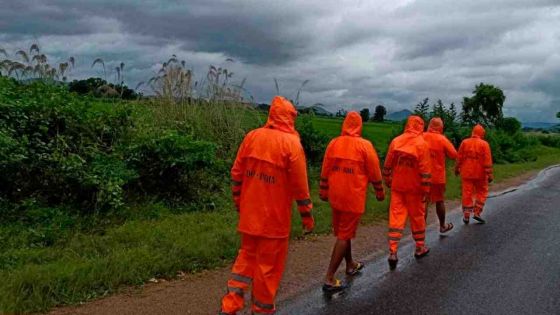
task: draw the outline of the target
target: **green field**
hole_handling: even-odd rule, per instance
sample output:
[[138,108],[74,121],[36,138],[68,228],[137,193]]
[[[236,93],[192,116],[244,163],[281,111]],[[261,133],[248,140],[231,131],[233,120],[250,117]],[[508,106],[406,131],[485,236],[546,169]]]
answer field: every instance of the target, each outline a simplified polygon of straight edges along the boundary
[[[120,225],[110,227],[98,233],[89,234],[81,232],[69,233],[66,240],[46,247],[25,246],[33,235],[26,226],[0,226],[0,239],[2,247],[0,262],[3,267],[0,276],[3,280],[0,284],[0,308],[4,313],[47,310],[55,305],[75,303],[109,294],[124,285],[139,285],[153,277],[174,277],[179,270],[192,272],[229,264],[236,254],[239,240],[236,231],[237,214],[229,200],[223,208],[208,212],[194,212],[175,214],[160,204],[150,204],[131,210],[144,213],[154,213],[153,218],[131,219]],[[497,181],[560,162],[560,149],[536,146],[538,160],[529,163],[496,165],[495,170]],[[318,199],[318,167],[312,167],[309,174],[313,201],[315,205],[316,233],[329,233],[331,216],[328,204]],[[400,124],[384,123],[365,123],[364,136],[373,142],[379,152],[384,153],[393,134],[401,128]],[[367,204],[367,211],[363,218],[363,224],[370,224],[387,218],[388,200],[378,203],[370,192]],[[314,118],[313,125],[319,130],[332,137],[339,135],[342,119]],[[459,180],[449,171],[448,197],[459,198]],[[292,234],[294,238],[301,237],[300,217],[294,212]]]
[[[380,123],[368,122],[363,125],[363,137],[371,141],[378,152],[383,156],[386,152],[391,138],[402,130],[402,124],[392,122]],[[329,118],[315,117],[313,121],[314,127],[321,132],[332,138],[340,135],[343,119]]]

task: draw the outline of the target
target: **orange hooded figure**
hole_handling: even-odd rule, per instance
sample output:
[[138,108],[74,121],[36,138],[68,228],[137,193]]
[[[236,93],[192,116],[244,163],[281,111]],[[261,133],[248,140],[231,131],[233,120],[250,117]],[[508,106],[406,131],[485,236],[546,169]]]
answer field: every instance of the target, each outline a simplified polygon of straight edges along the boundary
[[[484,140],[485,132],[484,128],[480,125],[476,125],[473,129],[471,137],[463,140],[459,148],[455,174],[460,174],[462,185],[462,204],[464,217],[463,219],[464,223],[468,224],[470,218],[470,214],[474,211],[474,219],[482,223],[486,222],[480,216],[483,210],[488,194],[488,183],[493,180],[492,165],[493,167],[491,150],[489,144]],[[473,198],[476,200],[473,204]]]
[[390,250],[389,263],[392,268],[396,267],[398,244],[403,234],[407,217],[410,216],[410,224],[413,237],[416,243],[415,257],[419,258],[424,256],[430,251],[425,245],[425,201],[430,191],[431,180],[432,182],[430,152],[429,147],[423,137],[424,121],[419,117],[414,115],[409,117],[403,134],[395,138],[390,144],[384,164],[383,175],[386,184],[391,190],[391,198],[389,216],[389,244]]
[[380,165],[378,156],[371,142],[361,137],[362,133],[362,117],[356,112],[349,112],[344,121],[341,135],[330,142],[326,150],[322,167],[320,187],[320,196],[322,200],[328,200],[332,209],[333,225],[334,234],[337,238],[332,261],[327,273],[326,288],[331,290],[336,289],[336,282],[333,278],[344,256],[346,258],[347,274],[363,267],[363,263],[355,263],[352,258],[350,241],[355,237],[360,219],[365,210],[367,190],[368,184],[372,184],[376,192],[377,199],[381,201],[385,198],[383,189]]
[[248,133],[241,144],[235,161],[231,171],[234,202],[239,212],[238,230],[241,234],[241,247],[232,269],[232,276],[228,283],[228,292],[222,301],[222,314],[234,314],[244,308],[244,293],[252,281],[253,288],[253,300],[252,311],[256,314],[266,314],[275,312],[274,300],[284,269],[288,246],[288,239],[291,227],[291,210],[295,198],[306,231],[311,231],[315,224],[311,213],[312,205],[309,194],[305,156],[299,137],[294,127],[297,112],[292,104],[283,97],[277,96],[272,100],[268,121],[265,126]]
[[457,152],[452,144],[443,133],[444,123],[440,118],[436,117],[430,120],[428,131],[423,134],[424,139],[428,144],[430,150],[432,173],[432,183],[430,193],[430,202],[436,204],[436,210],[440,223],[440,232],[444,233],[454,228],[452,223],[445,224],[445,210],[444,197],[446,186],[446,157],[452,159],[456,159],[457,155]]

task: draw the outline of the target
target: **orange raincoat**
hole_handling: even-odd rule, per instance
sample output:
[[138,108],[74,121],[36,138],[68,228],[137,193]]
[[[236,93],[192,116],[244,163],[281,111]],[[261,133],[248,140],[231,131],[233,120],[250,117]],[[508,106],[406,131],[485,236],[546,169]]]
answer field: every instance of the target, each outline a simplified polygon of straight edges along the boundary
[[253,304],[252,309],[254,313],[274,313],[275,309],[274,301],[277,289],[284,269],[291,223],[291,212],[293,200],[295,199],[306,229],[311,230],[314,224],[311,213],[312,205],[309,194],[305,156],[298,134],[295,129],[295,121],[297,112],[292,104],[283,97],[277,96],[272,102],[267,123],[264,127],[249,132],[241,144],[231,172],[233,197],[240,216],[238,230],[242,235],[241,248],[232,270],[232,277],[228,282],[228,294],[222,299],[222,314],[234,314],[243,308],[243,294],[251,282],[253,283]]
[[456,159],[457,155],[457,152],[452,144],[443,133],[443,122],[441,119],[436,117],[431,119],[428,129],[429,130],[422,135],[428,144],[430,151],[432,171],[432,182],[430,198],[432,202],[443,201],[444,199],[445,186],[446,182],[446,166],[445,161],[446,157],[452,159]]
[[431,180],[431,165],[429,148],[423,137],[424,122],[419,116],[410,116],[407,122],[404,133],[393,140],[389,147],[384,166],[383,175],[386,185],[391,188],[391,197],[389,219],[389,244],[391,253],[397,253],[398,244],[403,234],[407,216],[410,216],[412,234],[418,248],[423,247],[425,243],[425,205],[424,200],[430,190]]
[[[461,144],[459,149],[456,168],[456,172],[460,173],[462,182],[462,200],[463,210],[465,218],[470,217],[470,213],[474,211],[475,215],[480,215],[483,210],[488,193],[488,183],[493,180],[492,167],[493,166],[490,145],[484,140],[485,130],[481,125],[476,125],[473,129],[471,138],[465,139]],[[473,196],[476,201],[473,203]]]
[[[342,128],[342,134],[329,143],[324,157],[321,174],[320,191],[321,199],[329,201],[333,212],[333,225],[335,229],[335,234],[339,234],[338,229],[349,231],[336,236],[342,239],[352,239],[360,217],[365,210],[367,187],[370,182],[373,186],[378,200],[384,200],[384,194],[379,159],[371,142],[361,137],[362,131],[362,118],[357,112],[350,112],[345,119]],[[353,213],[355,215],[345,215],[356,219],[342,220],[350,223],[351,227],[338,227],[342,223],[335,219],[344,216],[335,212]]]

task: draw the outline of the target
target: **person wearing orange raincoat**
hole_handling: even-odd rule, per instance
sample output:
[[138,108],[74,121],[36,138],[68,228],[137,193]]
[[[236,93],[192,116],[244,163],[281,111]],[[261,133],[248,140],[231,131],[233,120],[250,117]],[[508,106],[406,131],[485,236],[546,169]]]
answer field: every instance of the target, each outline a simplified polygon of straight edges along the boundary
[[306,231],[310,232],[314,226],[314,220],[312,214],[312,204],[309,193],[305,154],[294,126],[297,112],[293,105],[285,97],[276,96],[272,101],[267,123],[262,127],[248,133],[241,144],[231,171],[233,197],[239,216],[238,230],[241,235],[241,247],[232,269],[231,277],[227,284],[227,293],[222,300],[220,314],[235,314],[244,308],[244,295],[252,282],[252,314],[274,314],[276,309],[274,302],[278,287],[285,267],[291,223],[291,212],[293,200],[295,199]]
[[[445,233],[453,228],[453,223],[445,223],[446,210],[445,208],[444,197],[446,185],[446,157],[452,159],[456,159],[457,153],[453,145],[443,133],[443,122],[441,118],[435,117],[430,120],[428,131],[423,134],[424,139],[428,144],[430,150],[432,173],[432,182],[429,200],[430,203],[435,203],[436,211],[440,225],[440,233]],[[426,207],[426,216],[427,218],[428,207]]]
[[388,260],[389,264],[392,269],[396,267],[398,261],[397,252],[399,243],[404,231],[407,217],[410,217],[410,223],[412,235],[416,243],[415,258],[421,258],[428,254],[429,249],[425,244],[425,230],[426,226],[425,215],[425,207],[431,184],[431,163],[429,147],[423,137],[424,123],[423,119],[418,116],[413,115],[408,118],[404,133],[391,141],[384,164],[383,175],[386,186],[391,189],[391,197],[389,215],[389,229],[388,234],[390,253]]
[[320,198],[325,201],[329,201],[332,211],[332,220],[334,233],[337,239],[334,246],[323,289],[326,292],[331,293],[343,290],[346,286],[335,278],[335,274],[342,260],[346,259],[346,274],[350,276],[357,274],[365,265],[361,262],[355,262],[352,257],[351,248],[351,241],[355,236],[360,219],[365,210],[367,190],[368,184],[372,184],[375,190],[377,200],[382,201],[385,197],[382,181],[379,159],[374,147],[371,142],[361,137],[362,131],[362,117],[356,112],[349,112],[344,121],[341,135],[330,142],[326,150],[323,162],[320,183]]
[[493,174],[492,167],[493,167],[491,150],[489,144],[484,139],[485,131],[482,126],[477,124],[473,129],[471,137],[463,140],[459,148],[455,174],[461,176],[462,190],[462,205],[464,217],[463,222],[468,225],[471,213],[474,211],[473,218],[481,223],[485,223],[481,216],[488,194],[488,184],[493,181]]

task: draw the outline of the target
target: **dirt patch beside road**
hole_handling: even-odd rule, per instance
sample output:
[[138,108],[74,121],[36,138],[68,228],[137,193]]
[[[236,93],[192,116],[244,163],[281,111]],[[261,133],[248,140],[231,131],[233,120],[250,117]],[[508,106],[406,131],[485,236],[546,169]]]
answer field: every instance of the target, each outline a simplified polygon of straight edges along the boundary
[[[54,310],[49,314],[58,315],[83,314],[194,314],[218,314],[220,299],[225,292],[225,286],[230,272],[229,267],[206,271],[195,274],[182,275],[178,278],[170,281],[162,280],[156,280],[139,288],[128,288],[115,295],[78,306],[63,307]],[[327,235],[309,236],[302,240],[291,240],[287,266],[279,293],[278,301],[284,300],[311,288],[315,289],[322,282],[329,260],[334,238],[328,234]],[[387,253],[386,229],[386,222],[379,222],[378,224],[360,227],[356,240],[352,243],[355,259],[369,261]],[[495,192],[523,184],[535,176],[539,171],[531,171],[520,176],[508,179],[491,186],[491,191]],[[451,211],[460,211],[460,201],[453,200],[446,202],[447,209]],[[429,211],[429,224],[436,224],[435,212],[433,206]],[[344,262],[340,269],[344,272]]]

